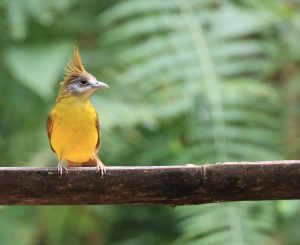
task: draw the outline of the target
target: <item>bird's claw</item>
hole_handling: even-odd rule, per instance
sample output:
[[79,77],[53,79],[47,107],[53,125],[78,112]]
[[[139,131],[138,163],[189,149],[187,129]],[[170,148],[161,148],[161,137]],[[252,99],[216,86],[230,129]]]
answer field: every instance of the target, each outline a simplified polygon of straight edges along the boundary
[[101,178],[103,178],[104,174],[108,173],[107,172],[106,167],[102,162],[100,163],[101,162],[97,162],[96,171],[97,174],[100,170],[101,172]]
[[57,167],[57,169],[58,171],[56,172],[60,174],[60,179],[62,176],[63,170],[67,171],[65,172],[68,173],[68,171],[66,167],[60,163],[59,163]]

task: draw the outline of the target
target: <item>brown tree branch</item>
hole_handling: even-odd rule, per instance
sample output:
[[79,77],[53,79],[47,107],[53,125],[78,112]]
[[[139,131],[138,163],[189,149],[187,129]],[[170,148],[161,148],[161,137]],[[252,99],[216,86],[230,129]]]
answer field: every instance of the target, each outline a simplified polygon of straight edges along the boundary
[[105,176],[101,179],[101,174],[95,172],[95,168],[72,168],[60,178],[56,168],[0,167],[0,205],[7,205],[23,204],[29,205],[52,204],[56,205],[67,204],[112,204],[145,203],[177,205],[249,200],[300,199],[300,160],[288,161],[281,161],[251,162],[236,162],[197,166],[192,165],[178,166],[144,167],[109,167]]

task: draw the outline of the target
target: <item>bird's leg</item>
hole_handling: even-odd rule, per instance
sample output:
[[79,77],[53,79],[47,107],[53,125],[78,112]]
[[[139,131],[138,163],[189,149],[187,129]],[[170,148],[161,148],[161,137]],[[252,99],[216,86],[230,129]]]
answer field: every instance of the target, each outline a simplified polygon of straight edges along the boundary
[[64,166],[61,159],[60,158],[57,166],[58,172],[60,175],[60,179],[62,176],[63,171],[64,169],[67,173],[68,172],[67,168]]
[[95,152],[94,158],[96,162],[96,172],[99,173],[97,172],[101,171],[101,177],[102,179],[105,173],[106,175],[107,169],[106,171],[106,167],[103,163],[99,158]]

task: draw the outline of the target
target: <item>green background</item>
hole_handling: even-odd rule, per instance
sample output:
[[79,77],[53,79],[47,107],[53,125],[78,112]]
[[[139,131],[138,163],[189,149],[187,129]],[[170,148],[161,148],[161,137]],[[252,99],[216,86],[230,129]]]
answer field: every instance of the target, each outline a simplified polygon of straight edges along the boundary
[[[107,165],[164,165],[194,163],[199,164],[223,161],[246,161],[300,158],[300,88],[299,75],[300,47],[300,1],[188,0],[128,0],[124,1],[72,0],[0,0],[0,144],[1,166],[56,166],[57,161],[48,144],[45,123],[47,114],[53,105],[64,70],[74,45],[78,45],[86,68],[99,79],[108,83],[111,89],[96,93],[92,100],[99,114],[103,139],[100,156]],[[165,244],[231,244],[241,245],[248,244],[299,244],[300,206],[298,201],[241,202],[180,207],[141,205],[90,206],[0,207],[0,244],[111,244],[116,245]]]

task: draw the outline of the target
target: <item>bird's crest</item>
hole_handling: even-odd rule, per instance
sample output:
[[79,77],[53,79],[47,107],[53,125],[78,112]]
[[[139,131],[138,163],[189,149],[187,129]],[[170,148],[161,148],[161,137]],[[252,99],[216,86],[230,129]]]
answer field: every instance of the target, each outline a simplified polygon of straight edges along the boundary
[[67,67],[65,71],[65,75],[64,79],[61,84],[63,84],[67,83],[76,77],[81,76],[86,76],[88,73],[85,69],[82,63],[79,51],[77,45],[76,47],[75,45],[73,54],[70,58]]

